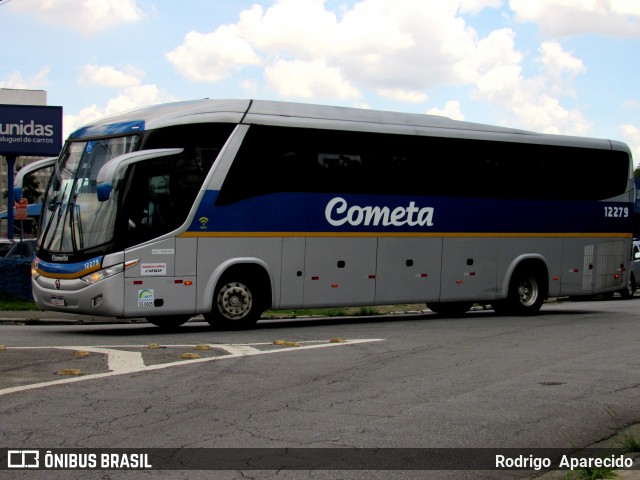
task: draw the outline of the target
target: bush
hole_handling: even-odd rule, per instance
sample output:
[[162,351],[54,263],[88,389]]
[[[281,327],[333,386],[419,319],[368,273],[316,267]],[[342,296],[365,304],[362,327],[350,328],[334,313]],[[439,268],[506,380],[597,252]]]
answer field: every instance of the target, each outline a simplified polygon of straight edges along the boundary
[[31,259],[27,258],[0,258],[0,293],[3,297],[12,298],[25,301],[33,301],[31,282]]

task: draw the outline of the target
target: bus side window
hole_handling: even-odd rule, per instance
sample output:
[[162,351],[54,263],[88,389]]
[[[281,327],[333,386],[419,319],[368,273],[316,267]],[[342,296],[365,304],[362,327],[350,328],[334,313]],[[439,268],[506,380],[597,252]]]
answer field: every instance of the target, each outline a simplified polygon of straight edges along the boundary
[[125,214],[127,236],[122,241],[127,245],[134,245],[167,233],[179,227],[185,220],[207,173],[202,162],[191,153],[187,153],[177,156],[163,157],[135,164],[131,167],[125,195],[128,208]]

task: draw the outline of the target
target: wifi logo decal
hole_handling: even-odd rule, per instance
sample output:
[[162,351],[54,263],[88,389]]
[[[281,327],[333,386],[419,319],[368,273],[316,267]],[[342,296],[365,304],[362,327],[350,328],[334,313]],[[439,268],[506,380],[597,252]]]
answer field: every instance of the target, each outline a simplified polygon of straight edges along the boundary
[[203,216],[204,217],[200,217],[198,220],[200,224],[200,229],[203,230],[207,230],[208,228],[208,224],[209,220],[208,218]]

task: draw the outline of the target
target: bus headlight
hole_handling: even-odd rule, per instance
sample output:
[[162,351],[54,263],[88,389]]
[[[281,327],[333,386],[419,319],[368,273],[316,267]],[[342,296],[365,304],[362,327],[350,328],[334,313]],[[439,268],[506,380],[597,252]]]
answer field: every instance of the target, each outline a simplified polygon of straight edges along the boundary
[[80,279],[89,285],[92,285],[111,276],[115,275],[122,272],[127,269],[132,267],[137,264],[139,260],[137,259],[135,260],[129,261],[111,266],[91,273],[85,276]]
[[124,271],[124,264],[123,263],[115,265],[91,273],[85,276],[81,277],[81,280],[90,285],[94,284],[109,277]]
[[32,279],[37,279],[40,275],[38,272],[39,259],[36,256],[31,264],[31,275]]

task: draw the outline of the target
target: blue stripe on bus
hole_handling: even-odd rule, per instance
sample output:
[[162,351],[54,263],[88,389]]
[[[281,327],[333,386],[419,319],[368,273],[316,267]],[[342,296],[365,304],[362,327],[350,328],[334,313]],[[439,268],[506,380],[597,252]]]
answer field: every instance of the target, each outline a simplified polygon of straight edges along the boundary
[[72,139],[76,138],[89,137],[112,135],[140,132],[144,130],[145,126],[145,122],[142,120],[137,120],[135,121],[121,122],[105,125],[94,125],[81,128],[73,132],[69,137]]
[[79,278],[100,269],[101,267],[103,256],[99,256],[82,262],[72,263],[62,263],[46,262],[38,258],[35,259],[33,266],[40,275],[48,277],[65,278]]
[[[218,191],[207,191],[188,230],[190,234],[200,233],[235,232],[257,233],[282,232],[328,235],[333,234],[365,234],[373,232],[392,235],[396,233],[423,234],[483,234],[489,232],[497,234],[567,234],[587,232],[591,234],[633,232],[633,204],[629,202],[606,202],[596,201],[459,198],[405,196],[383,196],[352,194],[279,193],[259,196],[222,206],[215,206]],[[374,209],[382,221],[366,223],[366,218]],[[327,204],[338,197],[329,216],[336,225],[332,225],[327,218]]]

